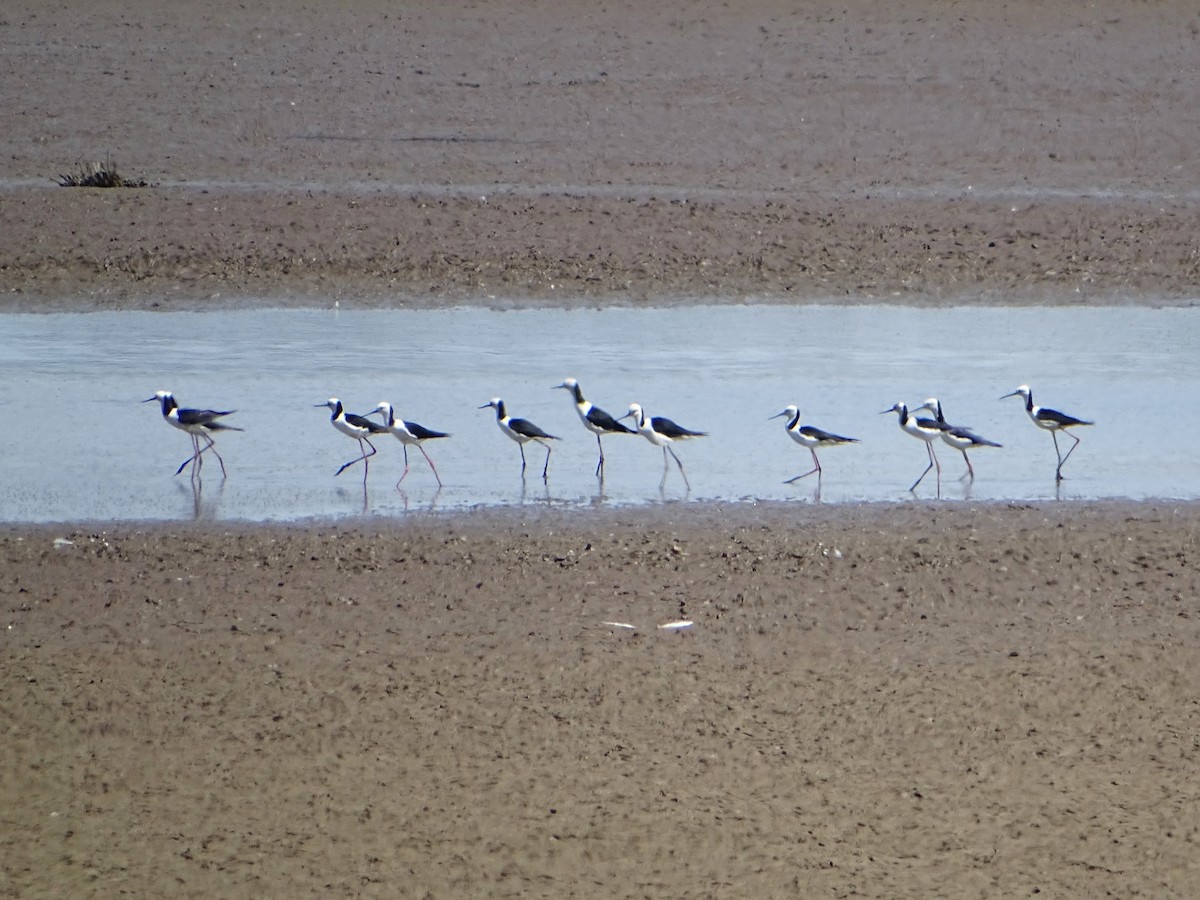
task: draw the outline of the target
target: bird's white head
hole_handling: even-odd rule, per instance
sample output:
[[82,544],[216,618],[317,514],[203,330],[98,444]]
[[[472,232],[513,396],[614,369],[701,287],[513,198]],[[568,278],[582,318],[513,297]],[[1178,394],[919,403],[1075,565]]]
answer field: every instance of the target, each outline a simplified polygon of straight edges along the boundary
[[1014,396],[1021,396],[1027,400],[1031,397],[1031,388],[1027,385],[1019,385],[1016,389],[1000,398],[1001,399]]
[[891,407],[880,412],[880,414],[886,414],[894,412],[898,413],[902,419],[908,415],[908,407],[902,402],[897,402]]
[[480,406],[479,409],[492,408],[498,410],[503,404],[502,398],[497,397],[493,397],[486,403]]
[[644,415],[642,407],[637,403],[630,403],[628,412],[619,419],[632,418],[639,427],[644,423]]
[[785,409],[769,418],[772,419],[782,417],[787,417],[789,420],[794,417],[798,416],[799,410],[796,405],[788,405]]
[[565,389],[575,391],[578,387],[578,381],[574,378],[569,377],[564,379],[560,384],[554,386],[554,389]]
[[163,390],[157,390],[152,397],[148,398],[142,402],[162,401],[167,398],[173,398],[173,394],[169,391]]
[[394,416],[394,407],[389,401],[382,401],[367,415],[374,415],[378,413],[382,414],[384,419],[390,424]]
[[323,403],[315,404],[315,407],[326,407],[335,412],[340,407],[341,403],[338,398],[331,398]]

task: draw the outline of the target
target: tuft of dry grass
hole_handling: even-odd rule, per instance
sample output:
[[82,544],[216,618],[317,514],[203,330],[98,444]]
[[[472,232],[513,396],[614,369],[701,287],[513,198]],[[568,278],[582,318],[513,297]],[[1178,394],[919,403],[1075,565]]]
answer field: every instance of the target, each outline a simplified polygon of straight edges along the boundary
[[104,163],[98,162],[92,162],[87,165],[81,165],[78,174],[67,173],[59,175],[58,182],[60,186],[71,187],[86,187],[103,188],[126,187],[145,187],[149,186],[145,180],[129,180],[124,178],[118,173],[115,164],[110,160]]

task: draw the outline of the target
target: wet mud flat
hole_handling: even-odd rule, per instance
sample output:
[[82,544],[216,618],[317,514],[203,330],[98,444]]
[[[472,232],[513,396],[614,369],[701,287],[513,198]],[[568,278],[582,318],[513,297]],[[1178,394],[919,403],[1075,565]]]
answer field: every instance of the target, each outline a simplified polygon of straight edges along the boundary
[[288,891],[364,891],[416,896],[603,893],[609,896],[770,895],[796,890],[890,896],[1134,892],[1186,897],[1194,883],[1195,797],[1197,542],[1200,514],[1195,504],[1051,504],[1019,507],[685,508],[521,516],[499,511],[391,526],[6,528],[1,535],[7,766],[0,782],[8,824],[0,837],[3,890],[13,895],[171,892],[182,896],[281,896]]
[[[0,302],[7,309],[212,309],[266,297],[274,305],[324,306],[333,297],[384,308],[515,301],[526,305],[685,303],[704,295],[725,301],[1055,304],[1191,302],[1200,280],[1193,238],[1200,225],[1192,168],[1198,123],[1180,114],[1197,94],[1195,5],[1172,0],[1132,14],[1117,0],[1060,8],[1026,0],[1007,4],[819,3],[786,9],[771,1],[652,10],[625,0],[609,6],[415,3],[400,10],[381,0],[270,11],[223,2],[201,8],[174,0],[154,7],[102,2],[87,18],[49,14],[41,3],[22,0],[6,8],[0,86],[15,123],[0,136],[5,220]],[[150,189],[60,189],[58,173],[106,159]]]

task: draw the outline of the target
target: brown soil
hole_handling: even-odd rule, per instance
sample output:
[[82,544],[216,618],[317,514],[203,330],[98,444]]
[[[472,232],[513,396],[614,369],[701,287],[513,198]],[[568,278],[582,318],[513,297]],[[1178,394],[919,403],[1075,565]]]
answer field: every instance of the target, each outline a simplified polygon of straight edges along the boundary
[[688,506],[519,520],[502,514],[423,520],[390,528],[18,530],[0,534],[0,596],[7,632],[0,706],[5,712],[0,894],[8,896],[754,897],[1193,896],[1200,818],[1197,780],[1200,506],[1049,505],[1043,508],[902,506],[847,509]]
[[[349,4],[95,3],[81,16],[70,5],[9,3],[0,19],[8,52],[0,55],[0,93],[9,112],[0,142],[9,178],[1,187],[0,301],[5,309],[198,308],[244,303],[412,306],[454,303],[880,302],[933,303],[1188,303],[1200,287],[1200,205],[1193,178],[1200,120],[1187,114],[1200,90],[1200,14],[1193,4],[981,2],[696,3],[650,12],[643,3],[392,3],[370,0]],[[148,189],[81,190],[55,186],[57,176],[95,160],[111,160],[125,177],[159,185]]]

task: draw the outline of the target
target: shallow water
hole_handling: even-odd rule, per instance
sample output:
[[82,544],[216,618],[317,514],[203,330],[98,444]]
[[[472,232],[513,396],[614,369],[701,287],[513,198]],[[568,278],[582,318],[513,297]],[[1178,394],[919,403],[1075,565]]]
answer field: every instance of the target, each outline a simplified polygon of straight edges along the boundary
[[[628,505],[689,500],[904,501],[927,460],[924,446],[879,412],[899,400],[913,405],[937,394],[949,418],[1005,445],[972,453],[977,477],[964,483],[962,457],[941,446],[943,501],[1200,497],[1200,373],[1200,308],[919,309],[888,307],[701,307],[667,309],[358,311],[326,310],[0,316],[0,374],[9,386],[0,449],[0,520],[10,522],[191,519],[283,521],[525,504]],[[633,401],[711,436],[677,446],[692,486],[688,492],[673,465],[661,490],[662,452],[637,436],[606,437],[607,475],[601,488],[594,476],[596,441],[579,423],[567,392],[550,389],[568,375],[578,378],[588,398],[617,415]],[[330,427],[328,410],[313,407],[333,395],[357,413],[390,399],[401,416],[453,435],[426,445],[446,485],[440,492],[417,450],[402,493],[393,487],[402,470],[401,446],[390,435],[378,440],[365,492],[359,465],[334,478],[337,467],[357,454],[357,444]],[[229,477],[208,456],[200,489],[174,468],[190,454],[190,439],[162,421],[157,404],[139,403],[159,388],[173,390],[181,405],[237,409],[229,420],[246,431],[217,436]],[[1018,398],[998,399],[1022,382],[1033,385],[1036,401],[1097,423],[1077,431],[1082,441],[1056,486],[1052,437],[1029,423]],[[823,477],[788,486],[782,480],[810,469],[811,459],[770,415],[798,403],[805,421],[862,441],[822,451]],[[539,477],[545,451],[530,444],[524,481],[517,446],[498,432],[492,410],[477,408],[498,394],[512,412],[563,438],[554,447],[547,484]],[[934,471],[914,496],[938,497]]]
[[[558,196],[704,202],[727,201],[761,202],[795,195],[780,188],[767,189],[690,186],[650,183],[589,184],[490,182],[476,184],[417,182],[307,179],[231,180],[193,178],[187,181],[160,180],[153,183],[156,188],[203,193],[211,191],[248,194],[277,194],[281,191],[362,195],[423,196],[476,199],[485,203],[489,197],[540,198]],[[1059,186],[1039,184],[974,185],[955,179],[917,184],[873,187],[866,197],[919,200],[971,199],[992,202],[1027,203],[1054,200],[1095,201],[1135,201],[1151,203],[1194,202],[1200,200],[1200,189],[1159,189],[1106,183]],[[16,178],[0,176],[0,191],[49,190],[55,182],[44,178]],[[859,188],[823,190],[806,189],[813,196],[847,197],[859,194]]]

